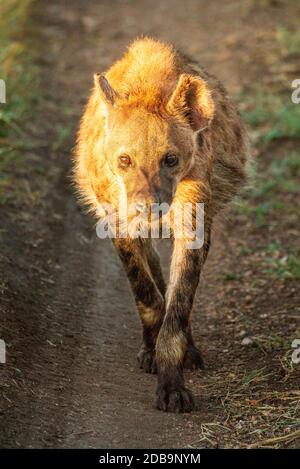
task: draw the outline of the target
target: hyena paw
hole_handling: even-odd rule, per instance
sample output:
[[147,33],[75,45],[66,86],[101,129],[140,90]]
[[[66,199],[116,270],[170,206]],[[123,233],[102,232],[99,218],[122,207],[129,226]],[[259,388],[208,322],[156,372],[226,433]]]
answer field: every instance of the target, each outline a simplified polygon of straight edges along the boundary
[[195,346],[191,345],[190,345],[187,350],[185,355],[184,362],[184,368],[193,370],[198,369],[204,369],[205,367],[204,361],[201,352]]
[[155,356],[155,350],[144,349],[143,345],[137,356],[138,361],[140,368],[144,370],[147,373],[157,374],[157,368]]
[[191,412],[194,408],[194,402],[193,397],[191,392],[182,385],[170,387],[166,385],[164,386],[158,386],[156,393],[156,405],[158,409],[167,412],[182,413]]

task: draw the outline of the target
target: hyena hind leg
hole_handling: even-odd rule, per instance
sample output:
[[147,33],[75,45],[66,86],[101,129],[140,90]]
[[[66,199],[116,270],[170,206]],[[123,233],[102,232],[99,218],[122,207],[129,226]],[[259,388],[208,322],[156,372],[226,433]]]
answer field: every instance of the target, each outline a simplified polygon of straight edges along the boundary
[[[163,292],[162,274],[157,265],[158,260],[154,255],[148,240],[118,238],[113,240],[116,249],[122,261],[132,288],[136,304],[142,324],[143,335],[142,345],[137,357],[141,369],[148,373],[156,373],[157,369],[155,355],[156,340],[164,317],[165,309],[165,302]],[[156,272],[156,280],[151,269]]]
[[164,277],[162,271],[160,261],[160,257],[157,251],[152,244],[151,239],[147,239],[145,242],[148,263],[151,273],[156,284],[163,297],[165,298],[166,290],[167,289]]
[[[153,279],[164,300],[165,300],[166,286],[161,267],[160,261],[160,257],[158,253],[152,244],[151,239],[144,239],[143,242],[146,254],[146,259]],[[163,314],[161,318],[161,323],[159,327],[155,332],[156,336],[154,340],[155,343],[154,348],[149,349],[145,343],[144,339],[137,357],[141,368],[145,370],[146,372],[157,373],[157,365],[156,361],[155,352],[156,339],[165,313],[165,309],[163,309]]]

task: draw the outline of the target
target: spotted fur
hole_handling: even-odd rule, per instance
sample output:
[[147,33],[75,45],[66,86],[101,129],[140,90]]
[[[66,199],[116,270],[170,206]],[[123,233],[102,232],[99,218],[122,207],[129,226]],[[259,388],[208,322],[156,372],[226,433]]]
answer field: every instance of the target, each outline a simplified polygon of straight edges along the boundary
[[[211,229],[214,217],[236,195],[246,179],[246,165],[248,158],[248,147],[246,134],[237,109],[222,85],[198,65],[179,53],[170,45],[151,38],[135,40],[124,56],[103,74],[96,74],[93,89],[80,124],[74,160],[74,178],[83,200],[95,214],[99,205],[108,202],[118,210],[120,198],[125,197],[132,201],[150,205],[158,200],[178,205],[204,203],[205,229],[203,246],[198,249],[188,249],[187,238],[176,239],[174,222],[171,218],[171,230],[174,236],[170,278],[166,289],[157,254],[148,239],[116,238],[114,243],[129,278],[143,326],[143,344],[138,356],[141,367],[148,372],[158,372],[157,407],[165,411],[192,411],[194,398],[184,385],[183,368],[188,365],[203,367],[203,361],[199,350],[195,347],[191,331],[190,316],[201,270],[209,251]],[[164,167],[165,154],[178,154],[178,166],[173,169]],[[120,170],[119,157],[124,154],[129,157],[130,167]]]

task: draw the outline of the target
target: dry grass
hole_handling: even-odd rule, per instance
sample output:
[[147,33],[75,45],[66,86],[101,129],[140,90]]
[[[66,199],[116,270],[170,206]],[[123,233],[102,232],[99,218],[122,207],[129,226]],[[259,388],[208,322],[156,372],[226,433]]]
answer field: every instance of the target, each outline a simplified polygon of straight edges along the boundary
[[215,448],[219,447],[226,448],[278,448],[287,446],[300,437],[300,390],[294,389],[280,391],[272,390],[271,382],[278,377],[277,370],[269,372],[264,368],[242,376],[229,379],[222,375],[216,376],[210,386],[206,386],[204,391],[217,409],[216,418],[213,422],[205,422],[200,425],[199,438],[190,443],[189,447],[196,448],[206,447]]

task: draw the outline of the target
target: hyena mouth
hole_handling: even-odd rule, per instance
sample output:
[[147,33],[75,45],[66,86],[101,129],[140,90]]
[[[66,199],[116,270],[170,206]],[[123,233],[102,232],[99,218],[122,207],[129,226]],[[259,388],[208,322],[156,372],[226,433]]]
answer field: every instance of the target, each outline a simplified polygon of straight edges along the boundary
[[145,206],[139,203],[135,205],[136,211],[134,215],[129,215],[127,218],[128,228],[128,232],[129,236],[134,238],[137,235],[147,238],[157,238],[161,237],[163,227],[166,222],[165,220],[166,216],[170,209],[170,206],[161,208],[158,204],[154,204],[147,206]]
[[[97,225],[97,235],[101,238],[109,237],[112,238],[170,238],[172,237],[192,242],[203,238],[204,222],[204,211],[202,203],[193,205],[189,203],[184,205],[174,203],[170,206],[166,204],[139,205],[133,204],[128,208],[119,206],[117,210],[114,206],[106,206],[98,211],[100,220]],[[173,230],[170,229],[173,225]]]

